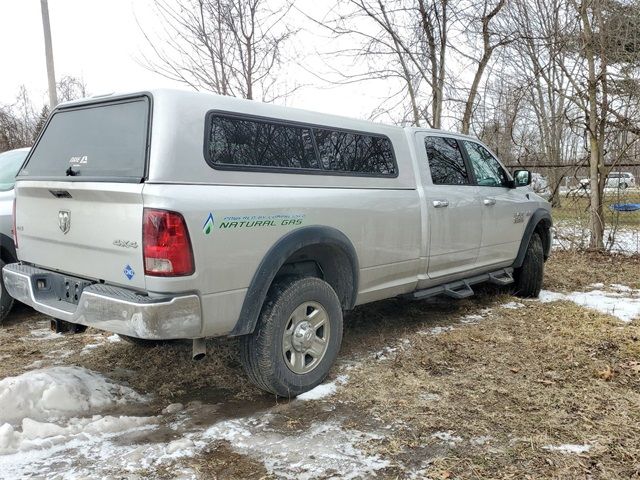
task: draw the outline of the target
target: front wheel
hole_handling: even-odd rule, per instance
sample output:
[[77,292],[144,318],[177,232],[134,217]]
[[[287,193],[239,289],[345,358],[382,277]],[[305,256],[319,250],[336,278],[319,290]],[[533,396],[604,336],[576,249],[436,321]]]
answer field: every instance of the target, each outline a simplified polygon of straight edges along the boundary
[[542,286],[544,270],[544,252],[542,240],[539,234],[534,232],[531,238],[521,267],[517,268],[514,272],[514,294],[523,298],[533,298],[538,297]]
[[3,267],[5,266],[5,262],[0,259],[0,325],[8,315],[12,307],[14,301],[12,297],[8,293],[4,285],[1,272]]
[[264,304],[254,332],[240,338],[240,359],[244,369],[252,383],[265,391],[284,397],[294,397],[315,387],[326,378],[337,357],[341,345],[343,320],[341,304],[335,292],[329,284],[319,278],[310,277],[306,278],[291,278],[276,282],[271,288]]

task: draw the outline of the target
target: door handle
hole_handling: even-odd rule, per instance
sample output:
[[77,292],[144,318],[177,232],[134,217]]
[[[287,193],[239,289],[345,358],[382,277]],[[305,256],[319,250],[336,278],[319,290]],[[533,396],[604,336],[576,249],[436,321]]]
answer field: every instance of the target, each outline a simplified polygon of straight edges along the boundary
[[492,206],[496,204],[496,200],[492,198],[485,198],[483,201],[484,205],[488,206]]
[[433,206],[436,208],[442,208],[450,206],[448,200],[434,200],[433,202]]

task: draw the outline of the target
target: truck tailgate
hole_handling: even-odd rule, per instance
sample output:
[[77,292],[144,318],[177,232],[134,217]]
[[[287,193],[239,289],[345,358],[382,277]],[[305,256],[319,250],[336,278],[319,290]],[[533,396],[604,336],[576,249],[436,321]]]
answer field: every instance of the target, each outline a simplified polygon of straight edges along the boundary
[[143,289],[145,285],[142,240],[142,226],[143,206],[142,195],[143,183],[129,183],[34,181],[22,181],[17,184],[16,224],[18,237],[18,255],[20,260],[45,268],[59,271],[86,278]]

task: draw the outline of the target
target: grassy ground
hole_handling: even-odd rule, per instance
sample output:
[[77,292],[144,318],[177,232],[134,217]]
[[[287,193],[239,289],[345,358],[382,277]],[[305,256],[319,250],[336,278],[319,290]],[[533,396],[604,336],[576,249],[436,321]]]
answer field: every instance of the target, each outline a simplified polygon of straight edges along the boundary
[[[24,341],[41,317],[24,308],[17,310],[0,332],[0,378],[25,372],[36,361],[40,367],[50,365],[65,351],[73,352],[61,361],[94,369],[155,397],[149,408],[155,414],[170,402],[199,400],[223,405],[226,413],[235,416],[273,409],[277,403],[283,419],[277,428],[292,435],[307,428],[311,421],[328,421],[339,416],[348,428],[386,432],[382,439],[365,443],[361,447],[390,461],[390,467],[378,472],[380,478],[406,478],[413,473],[419,478],[635,478],[640,474],[640,324],[626,323],[567,302],[542,303],[526,300],[518,310],[501,307],[515,299],[503,291],[491,287],[464,301],[439,300],[410,303],[392,299],[358,308],[346,318],[344,347],[332,376],[346,372],[349,381],[333,396],[317,402],[282,402],[261,393],[247,382],[235,358],[235,342],[222,339],[210,342],[211,353],[204,362],[194,364],[189,357],[189,345],[179,343],[143,350],[121,342],[109,344],[82,354],[82,348],[107,335],[97,332],[51,340]],[[619,283],[640,289],[640,258],[558,252],[548,262],[544,288],[560,291],[580,290],[593,283]],[[225,442],[211,444],[201,456],[184,461],[204,478],[268,478],[261,460],[233,452]],[[543,448],[563,444],[590,444],[591,450],[581,454],[564,454]],[[477,323],[460,323],[467,314],[484,317]],[[171,469],[148,474],[170,479]]]

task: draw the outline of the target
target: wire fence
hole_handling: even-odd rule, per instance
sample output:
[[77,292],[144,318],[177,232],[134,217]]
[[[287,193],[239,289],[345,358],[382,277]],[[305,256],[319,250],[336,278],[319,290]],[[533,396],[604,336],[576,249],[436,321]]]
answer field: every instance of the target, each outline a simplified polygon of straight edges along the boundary
[[[640,188],[635,186],[622,188],[614,186],[604,189],[604,243],[606,251],[632,255],[640,255]],[[567,250],[574,249],[587,249],[590,245],[590,193],[588,182],[582,181],[572,182],[572,186],[559,188],[560,206],[553,208],[554,226],[554,248]]]

